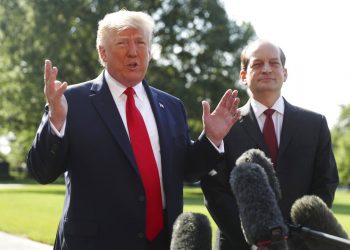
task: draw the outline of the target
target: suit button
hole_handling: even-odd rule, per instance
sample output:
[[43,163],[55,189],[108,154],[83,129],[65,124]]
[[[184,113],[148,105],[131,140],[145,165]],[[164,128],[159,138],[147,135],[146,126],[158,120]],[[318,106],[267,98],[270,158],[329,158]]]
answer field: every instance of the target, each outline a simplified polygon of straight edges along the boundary
[[138,199],[140,202],[144,202],[145,200],[145,196],[144,195],[140,195],[138,198]]
[[144,233],[140,232],[137,234],[138,238],[143,239],[144,237]]

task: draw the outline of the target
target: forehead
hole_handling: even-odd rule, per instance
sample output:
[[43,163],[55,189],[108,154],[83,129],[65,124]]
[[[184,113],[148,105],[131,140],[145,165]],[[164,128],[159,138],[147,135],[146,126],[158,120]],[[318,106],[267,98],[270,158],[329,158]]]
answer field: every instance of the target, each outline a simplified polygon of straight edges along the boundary
[[124,28],[126,29],[116,30],[112,30],[111,34],[115,37],[146,37],[146,33],[142,30],[134,28]]
[[142,30],[134,28],[128,28],[124,29],[118,29],[120,30],[115,29],[111,29],[107,34],[106,38],[110,41],[114,41],[122,39],[142,39],[146,40],[148,39],[145,32]]
[[279,59],[280,57],[280,52],[279,48],[272,44],[267,42],[258,42],[253,44],[249,47],[249,48],[247,52],[247,57],[251,60],[257,59],[261,60],[268,59]]

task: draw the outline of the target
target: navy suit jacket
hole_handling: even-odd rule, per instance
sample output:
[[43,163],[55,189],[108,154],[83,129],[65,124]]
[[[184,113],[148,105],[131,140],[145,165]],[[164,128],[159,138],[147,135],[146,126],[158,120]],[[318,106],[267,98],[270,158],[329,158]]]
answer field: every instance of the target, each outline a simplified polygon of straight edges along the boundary
[[[275,169],[281,186],[282,196],[280,207],[284,217],[288,221],[291,207],[295,200],[307,194],[315,194],[322,198],[330,208],[332,204],[338,183],[338,172],[332,149],[330,133],[324,116],[292,105],[285,101],[285,107],[277,163]],[[236,201],[229,185],[229,177],[237,159],[243,153],[252,148],[260,149],[268,156],[268,150],[254,114],[249,102],[241,108],[241,118],[233,127],[224,140],[226,161],[218,167],[217,175],[203,177],[201,184],[206,200],[206,205],[221,231],[221,249],[248,249],[241,230]]]
[[[99,77],[91,81],[70,86],[65,93],[68,103],[68,110],[65,134],[62,139],[52,133],[48,120],[48,113],[46,109],[32,146],[28,154],[27,163],[30,172],[38,182],[45,184],[52,182],[65,172],[66,190],[64,206],[56,238],[55,249],[84,250],[94,249],[99,250],[119,249],[138,250],[145,249],[145,194],[128,136],[123,123],[102,72]],[[183,210],[183,183],[184,179],[191,181],[197,180],[213,168],[222,157],[204,136],[194,143],[190,139],[184,106],[179,99],[149,86],[143,81],[155,117],[159,135],[164,189],[166,200],[166,215],[170,234],[174,220]]]

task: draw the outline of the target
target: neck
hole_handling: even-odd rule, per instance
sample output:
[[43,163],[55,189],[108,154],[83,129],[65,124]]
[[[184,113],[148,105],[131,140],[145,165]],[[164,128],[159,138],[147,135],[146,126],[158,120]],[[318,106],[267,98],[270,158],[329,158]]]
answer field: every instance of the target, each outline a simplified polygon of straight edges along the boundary
[[270,94],[256,95],[253,94],[252,97],[257,101],[269,108],[271,108],[273,106],[280,96],[280,93],[272,95],[269,93]]

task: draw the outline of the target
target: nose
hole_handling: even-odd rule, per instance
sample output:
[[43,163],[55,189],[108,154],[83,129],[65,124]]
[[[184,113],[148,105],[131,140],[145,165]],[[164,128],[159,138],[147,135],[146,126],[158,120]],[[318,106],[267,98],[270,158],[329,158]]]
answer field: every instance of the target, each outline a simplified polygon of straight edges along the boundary
[[269,63],[265,62],[262,69],[264,73],[265,72],[271,72],[271,67]]
[[132,40],[129,44],[128,49],[128,55],[131,57],[135,57],[137,54],[137,46],[135,42],[133,41]]

